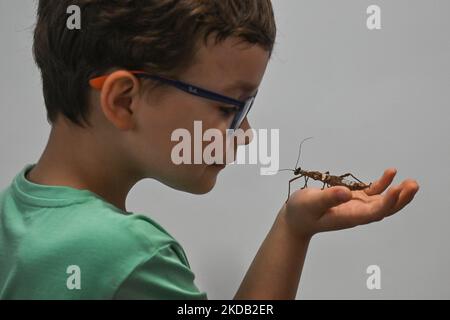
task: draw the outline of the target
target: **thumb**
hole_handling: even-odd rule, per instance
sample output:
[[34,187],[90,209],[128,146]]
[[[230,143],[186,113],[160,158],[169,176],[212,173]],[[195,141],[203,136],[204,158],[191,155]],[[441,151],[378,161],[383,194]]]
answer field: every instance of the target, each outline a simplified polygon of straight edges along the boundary
[[352,193],[348,188],[339,186],[334,186],[336,187],[331,187],[324,190],[325,191],[315,193],[310,200],[314,211],[321,213],[323,213],[332,207],[344,203],[348,201],[352,198]]

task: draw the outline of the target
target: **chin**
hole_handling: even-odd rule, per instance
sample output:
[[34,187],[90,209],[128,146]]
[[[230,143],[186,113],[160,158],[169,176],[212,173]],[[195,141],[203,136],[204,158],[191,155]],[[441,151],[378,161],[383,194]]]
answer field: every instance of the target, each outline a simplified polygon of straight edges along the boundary
[[165,183],[169,186],[177,190],[194,194],[200,195],[205,194],[211,191],[214,187],[216,183],[218,170],[207,168],[202,174],[193,176],[192,175],[186,176],[181,180],[179,180],[175,183]]
[[215,178],[213,179],[207,179],[196,181],[191,185],[185,191],[190,193],[200,195],[208,193],[213,189],[216,183],[216,179]]

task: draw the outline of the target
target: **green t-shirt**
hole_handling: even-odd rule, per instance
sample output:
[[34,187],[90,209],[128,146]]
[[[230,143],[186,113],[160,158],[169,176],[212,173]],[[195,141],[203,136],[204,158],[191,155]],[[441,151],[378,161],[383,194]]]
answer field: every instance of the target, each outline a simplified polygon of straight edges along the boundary
[[194,283],[195,276],[191,270],[183,248],[173,237],[158,224],[146,216],[124,212],[92,192],[63,186],[51,186],[35,184],[26,179],[26,174],[35,164],[28,164],[0,194],[0,299],[207,299],[206,293],[199,290]]

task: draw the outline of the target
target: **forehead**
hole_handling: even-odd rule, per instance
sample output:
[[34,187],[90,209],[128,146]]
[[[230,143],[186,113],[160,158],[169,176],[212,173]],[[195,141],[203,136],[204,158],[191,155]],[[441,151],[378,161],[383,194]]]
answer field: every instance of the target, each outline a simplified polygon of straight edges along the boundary
[[195,62],[189,69],[186,74],[190,79],[194,79],[200,83],[205,84],[214,89],[219,90],[229,94],[240,92],[253,91],[257,89],[261,82],[269,60],[269,52],[265,50],[260,46],[244,42],[240,38],[231,37],[217,44],[210,39],[206,45],[202,44],[197,53],[195,58]]

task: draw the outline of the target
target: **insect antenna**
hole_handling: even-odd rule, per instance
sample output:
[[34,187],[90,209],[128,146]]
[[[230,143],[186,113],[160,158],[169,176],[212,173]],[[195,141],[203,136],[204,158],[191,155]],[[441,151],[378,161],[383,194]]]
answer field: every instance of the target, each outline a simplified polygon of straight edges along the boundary
[[297,160],[295,167],[295,171],[297,168],[297,166],[299,162],[301,153],[301,149],[303,142],[304,142],[309,139],[313,138],[314,137],[310,137],[306,138],[303,140],[302,141],[300,144],[299,148],[299,152]]
[[292,169],[281,169],[276,172],[286,171],[290,171],[294,172],[296,170]]
[[309,137],[305,139],[300,143],[298,158],[297,157],[297,162],[294,169],[282,169],[275,171],[270,172],[272,173],[277,173],[283,171],[287,171],[296,172],[298,163],[300,158],[301,150],[302,143],[307,140],[312,138],[314,137]]

